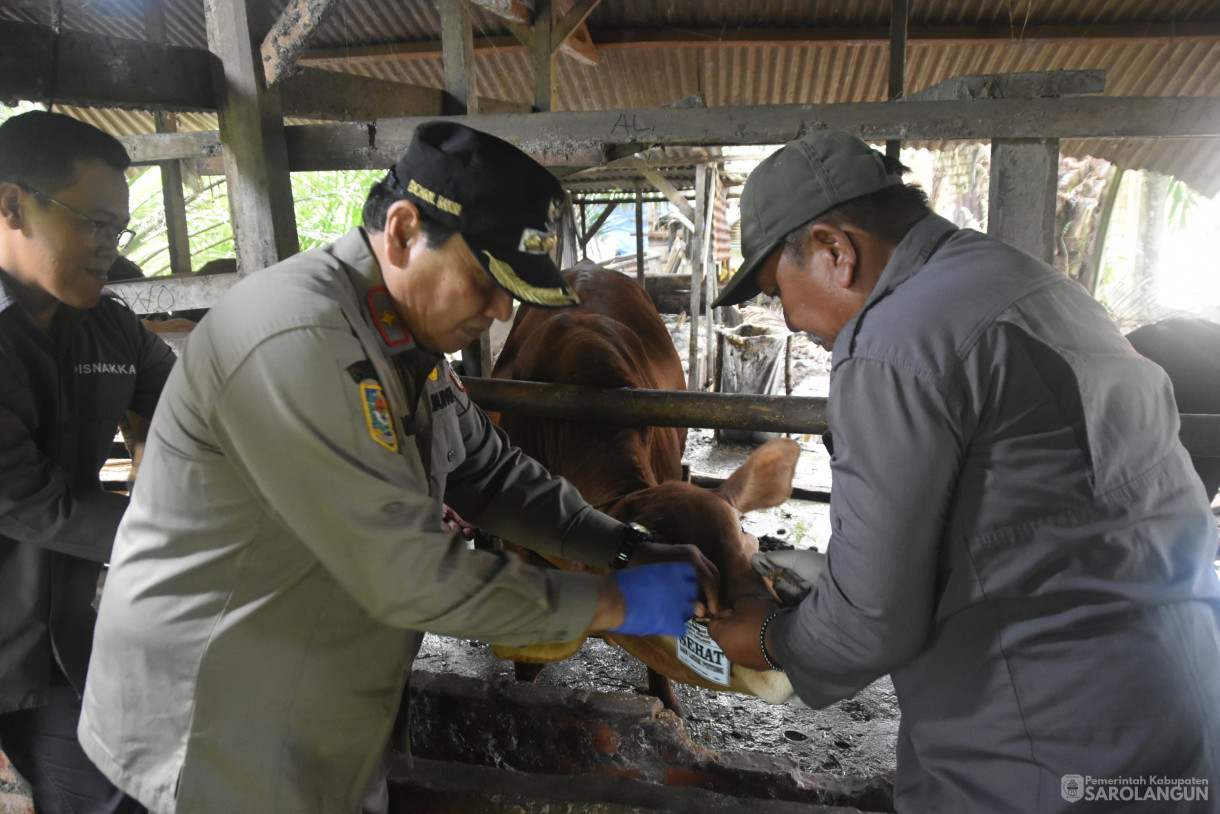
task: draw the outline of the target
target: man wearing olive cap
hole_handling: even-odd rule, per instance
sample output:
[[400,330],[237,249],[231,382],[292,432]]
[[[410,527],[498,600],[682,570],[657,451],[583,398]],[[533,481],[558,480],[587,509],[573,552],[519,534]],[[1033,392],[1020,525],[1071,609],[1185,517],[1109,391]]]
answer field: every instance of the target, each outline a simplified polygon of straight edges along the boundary
[[[660,545],[588,506],[573,488],[521,454],[469,399],[443,354],[464,348],[495,320],[509,318],[513,299],[554,308],[576,302],[550,257],[564,193],[550,174],[510,144],[460,125],[436,122],[420,126],[406,154],[367,197],[364,228],[246,278],[227,293],[194,331],[154,418],[139,485],[119,531],[99,621],[79,734],[86,752],[112,780],[155,812],[331,814],[352,811],[379,762],[424,630],[512,645],[571,640],[590,630],[680,631],[695,605],[697,577],[712,589],[715,569],[692,547]],[[535,569],[501,555],[469,550],[460,534],[441,529],[445,502],[480,527],[528,547],[603,568],[620,560],[660,563],[603,575]]]
[[[1169,383],[1159,368],[1136,355],[1100,306],[1066,276],[1015,249],[931,214],[922,190],[902,183],[904,168],[846,133],[815,131],[783,147],[751,173],[741,199],[744,263],[717,303],[734,304],[761,292],[781,298],[789,328],[810,332],[834,353],[825,443],[832,457],[831,536],[824,566],[796,606],[744,602],[711,623],[711,631],[733,661],[755,668],[782,667],[805,702],[821,707],[851,695],[890,672],[902,710],[895,792],[898,812],[1041,812],[1062,810],[1077,800],[1101,800],[1120,778],[1181,777],[1220,788],[1220,585],[1211,564],[1218,536],[1207,498],[1177,437],[1179,424]],[[1181,794],[1124,810],[1214,811],[1204,797]],[[790,554],[785,562],[756,562],[760,569],[802,570]]]

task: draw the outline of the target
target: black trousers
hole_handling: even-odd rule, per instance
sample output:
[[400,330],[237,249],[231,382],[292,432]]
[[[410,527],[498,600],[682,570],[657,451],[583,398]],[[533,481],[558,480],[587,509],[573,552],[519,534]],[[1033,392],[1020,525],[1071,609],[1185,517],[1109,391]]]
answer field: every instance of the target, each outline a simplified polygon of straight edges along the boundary
[[0,714],[0,744],[13,766],[32,787],[34,804],[37,814],[142,814],[145,809],[117,788],[100,772],[83,752],[76,734],[82,704],[71,684],[61,675],[52,679],[47,706]]

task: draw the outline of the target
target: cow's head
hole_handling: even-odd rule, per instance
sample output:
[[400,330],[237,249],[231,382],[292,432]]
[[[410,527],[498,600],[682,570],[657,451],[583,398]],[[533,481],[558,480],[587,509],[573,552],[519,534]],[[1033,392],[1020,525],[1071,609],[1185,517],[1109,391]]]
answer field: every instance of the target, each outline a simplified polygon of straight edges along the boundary
[[770,594],[768,588],[750,565],[750,558],[758,549],[757,539],[741,530],[740,519],[746,512],[781,505],[790,493],[800,448],[796,442],[786,439],[774,439],[761,446],[717,489],[706,489],[684,482],[670,481],[632,494],[611,509],[612,514],[623,521],[638,523],[671,543],[688,543],[698,546],[720,571],[722,604],[730,607],[737,599]]

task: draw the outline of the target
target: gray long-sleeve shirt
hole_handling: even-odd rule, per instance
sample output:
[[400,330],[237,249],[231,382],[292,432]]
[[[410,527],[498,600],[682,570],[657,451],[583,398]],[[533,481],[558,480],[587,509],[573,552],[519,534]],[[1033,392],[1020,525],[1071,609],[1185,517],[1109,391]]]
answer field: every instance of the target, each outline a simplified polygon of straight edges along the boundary
[[331,245],[296,256],[233,287],[193,332],[152,424],[139,484],[120,530],[102,605],[79,731],[86,752],[111,779],[155,812],[330,813],[351,810],[384,747],[423,630],[513,644],[565,641],[581,636],[594,616],[597,577],[533,568],[513,559],[468,549],[461,537],[441,531],[442,498],[474,524],[532,547],[600,566],[610,562],[623,525],[588,506],[572,486],[522,455],[468,398],[444,359],[417,346],[390,306],[378,265],[360,229]]
[[103,491],[97,474],[107,458],[120,420],[128,410],[150,418],[175,358],[169,346],[142,326],[137,316],[116,299],[105,295],[94,308],[83,310],[60,305],[48,332],[41,331],[13,297],[11,278],[0,269],[0,713],[44,704],[52,671],[61,670],[79,690],[83,687],[91,646],[98,572],[108,558],[127,497]]
[[799,608],[776,619],[771,640],[799,695],[812,705],[826,706],[891,671],[902,711],[896,791],[900,812],[1040,812],[1064,809],[1063,776],[1077,774],[1095,778],[1156,775],[1209,779],[1214,794],[1220,784],[1220,587],[1211,563],[1218,539],[1208,503],[1177,438],[1178,421],[1169,384],[1159,368],[1136,355],[1097,303],[1064,275],[997,241],[929,215],[898,246],[864,310],[841,331],[835,343],[829,409],[833,481],[828,569]]

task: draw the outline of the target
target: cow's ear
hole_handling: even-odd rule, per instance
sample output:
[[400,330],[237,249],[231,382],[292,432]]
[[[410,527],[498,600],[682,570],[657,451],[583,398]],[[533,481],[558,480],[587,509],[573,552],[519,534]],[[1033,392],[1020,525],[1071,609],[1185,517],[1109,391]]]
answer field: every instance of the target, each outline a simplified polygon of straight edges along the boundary
[[796,442],[789,439],[772,439],[755,450],[743,464],[715,491],[742,514],[755,510],[781,505],[790,495],[800,448]]

